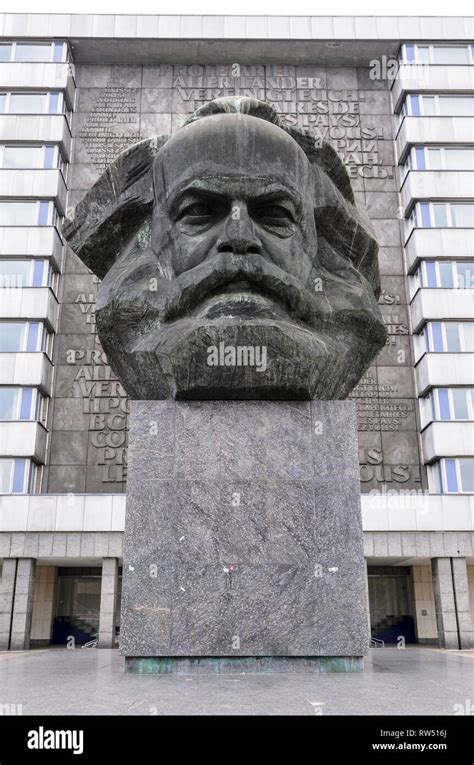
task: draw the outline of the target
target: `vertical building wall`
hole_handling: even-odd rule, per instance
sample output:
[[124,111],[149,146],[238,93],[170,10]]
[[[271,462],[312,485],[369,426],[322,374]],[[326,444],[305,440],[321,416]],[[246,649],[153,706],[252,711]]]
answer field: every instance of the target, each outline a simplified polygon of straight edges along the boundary
[[[388,343],[353,393],[358,403],[361,485],[363,492],[385,487],[415,490],[423,485],[418,448],[413,367],[408,330],[407,303],[401,245],[390,98],[387,79],[371,79],[368,68],[276,65],[251,65],[236,67],[216,65],[145,65],[109,66],[77,65],[78,100],[73,122],[74,152],[70,175],[69,207],[74,207],[118,152],[140,139],[176,130],[196,108],[218,96],[248,95],[268,101],[288,124],[310,129],[316,140],[328,139],[345,159],[357,200],[366,206],[379,240],[382,289],[379,303],[388,329]],[[126,395],[107,364],[95,334],[94,312],[97,283],[69,250],[62,282],[59,336],[55,358],[56,368],[55,404],[51,441],[51,463],[46,491],[122,492],[126,484]]]
[[405,43],[401,50],[401,65],[391,91],[397,135],[401,212],[404,219],[404,241],[410,305],[410,323],[413,336],[422,455],[427,471],[429,490],[433,493],[472,493],[474,489],[474,136],[474,46],[463,43]]
[[2,60],[0,64],[0,91],[2,98],[0,117],[0,201],[1,209],[0,232],[0,314],[2,337],[0,356],[0,381],[2,397],[2,420],[0,424],[0,467],[2,492],[16,494],[39,492],[46,483],[53,369],[52,364],[59,312],[58,291],[63,255],[63,246],[60,232],[62,219],[66,211],[67,171],[71,143],[70,118],[75,92],[74,74],[66,42],[43,40],[40,44],[18,43],[14,40],[4,40],[2,47]]

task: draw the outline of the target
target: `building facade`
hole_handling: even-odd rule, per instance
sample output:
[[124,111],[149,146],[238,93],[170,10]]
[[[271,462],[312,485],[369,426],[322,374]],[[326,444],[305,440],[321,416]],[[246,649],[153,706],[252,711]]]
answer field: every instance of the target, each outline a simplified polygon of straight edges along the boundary
[[95,331],[94,312],[97,281],[66,246],[60,232],[64,219],[118,152],[142,138],[174,132],[197,107],[219,96],[246,95],[268,101],[286,121],[332,143],[345,162],[357,199],[366,206],[380,243],[381,309],[388,331],[387,344],[352,394],[358,407],[361,496],[373,643],[424,642],[451,648],[471,647],[474,613],[474,25],[471,18],[163,16],[1,14],[0,27],[0,649],[21,649],[32,645],[85,643],[97,634],[100,647],[114,646],[118,632],[127,462],[127,395],[108,365]]

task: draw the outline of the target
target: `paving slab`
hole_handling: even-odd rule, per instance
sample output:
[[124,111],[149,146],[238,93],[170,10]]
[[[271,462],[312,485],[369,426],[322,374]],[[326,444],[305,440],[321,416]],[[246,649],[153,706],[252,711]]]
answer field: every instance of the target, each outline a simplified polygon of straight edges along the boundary
[[13,652],[0,652],[0,705],[22,705],[17,710],[25,715],[280,715],[450,715],[471,713],[471,701],[474,697],[474,651],[447,651],[423,647],[393,648],[372,649],[365,661],[365,672],[356,674],[306,674],[302,673],[222,675],[215,674],[181,675],[132,675],[124,673],[124,659],[117,650],[52,648]]

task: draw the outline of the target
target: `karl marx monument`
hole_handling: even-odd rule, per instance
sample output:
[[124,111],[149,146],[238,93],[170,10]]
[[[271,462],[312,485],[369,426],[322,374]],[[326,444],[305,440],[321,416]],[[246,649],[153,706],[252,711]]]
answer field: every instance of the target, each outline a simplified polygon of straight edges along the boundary
[[132,398],[120,645],[130,672],[278,670],[297,667],[313,671],[358,671],[369,640],[359,493],[355,404],[346,399],[385,342],[385,330],[377,303],[379,284],[376,241],[366,215],[357,207],[345,167],[331,146],[298,129],[287,127],[269,105],[250,98],[223,98],[198,109],[176,133],[140,141],[118,156],[78,205],[64,232],[72,249],[101,280],[97,300],[97,330],[110,364]]

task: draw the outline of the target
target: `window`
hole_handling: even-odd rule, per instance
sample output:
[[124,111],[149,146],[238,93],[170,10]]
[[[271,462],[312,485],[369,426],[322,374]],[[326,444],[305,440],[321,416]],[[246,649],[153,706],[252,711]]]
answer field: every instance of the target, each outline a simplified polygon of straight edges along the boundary
[[422,334],[424,341],[424,350],[430,352],[474,352],[474,322],[428,322]]
[[50,169],[59,167],[61,157],[57,146],[51,145],[0,145],[0,167],[7,169]]
[[52,344],[52,335],[41,322],[6,322],[2,321],[0,324],[0,352],[44,352],[51,356]]
[[441,152],[441,165],[442,169],[453,170],[474,170],[474,149],[460,148],[447,148],[438,150]]
[[28,93],[22,92],[17,93],[11,92],[5,92],[0,95],[0,112],[15,114],[51,114],[64,113],[65,108],[63,94],[58,92],[32,92]]
[[27,459],[11,458],[9,459],[0,459],[0,493],[5,494],[22,494],[34,490],[36,482],[37,484],[35,467],[31,460]]
[[62,164],[60,154],[58,148],[53,145],[45,145],[44,148],[43,164],[43,168],[48,169],[59,168]]
[[10,95],[9,112],[12,113],[18,113],[16,114],[26,113],[30,114],[43,113],[46,99],[46,94],[40,93],[13,93]]
[[430,114],[435,114],[452,116],[474,116],[474,98],[466,96],[437,96],[432,99],[435,103],[435,109],[426,113]]
[[[433,203],[431,207],[431,218],[432,224],[436,227],[448,227],[447,209],[447,205],[443,203]],[[425,221],[428,217],[428,215],[425,215]],[[425,225],[429,225],[426,222]]]
[[41,146],[37,147],[33,146],[5,146],[2,151],[3,157],[2,167],[7,169],[22,168],[38,168],[43,166],[43,149]]
[[53,45],[53,58],[54,62],[58,63],[59,62],[63,62],[68,60],[67,49],[66,43],[59,42],[55,42]]
[[18,352],[24,350],[26,341],[25,338],[28,327],[27,323],[23,322],[11,323],[13,322],[2,322],[0,325],[0,352]]
[[453,270],[453,275],[454,287],[461,289],[474,289],[474,262],[465,261],[463,262],[457,262],[452,264]]
[[17,43],[14,59],[17,62],[46,62],[50,61],[52,52],[51,48],[51,44],[31,44]]
[[443,65],[458,65],[469,64],[470,62],[469,48],[466,46],[458,46],[454,47],[440,46],[434,45],[436,46],[432,46],[432,59],[434,64]]
[[474,62],[469,45],[420,45],[408,44],[402,46],[400,58],[401,63],[408,64],[413,64],[422,63],[440,65],[468,65]]
[[409,221],[410,225],[415,227],[470,228],[474,228],[474,203],[427,202],[417,202],[411,215]]
[[0,45],[0,62],[60,62],[67,61],[67,47],[64,42],[42,43],[44,42],[32,43],[26,43],[14,42]]
[[474,458],[456,458],[454,459],[441,459],[437,466],[437,484],[442,493],[474,493]]
[[50,287],[55,288],[56,282],[51,266],[48,260],[42,259],[18,260],[7,260],[0,258],[0,288],[44,287]]
[[7,202],[0,202],[0,226],[22,225],[27,226],[36,224],[38,215],[36,202]]
[[30,201],[0,201],[0,226],[24,226],[47,225],[56,225],[57,213],[53,202],[46,200]]
[[429,46],[423,46],[417,45],[414,51],[412,63],[430,63],[430,50]]
[[430,396],[432,408],[432,414],[434,419],[443,421],[460,420],[474,421],[474,388],[434,388]]
[[401,111],[402,116],[474,116],[474,96],[428,95],[409,94],[404,100]]
[[474,170],[474,149],[461,147],[454,148],[448,147],[413,147],[408,157],[404,167],[405,173],[411,170]]
[[42,409],[43,397],[38,389],[29,387],[0,387],[0,420],[5,421],[41,420],[43,414]]
[[462,228],[466,228],[474,226],[474,205],[464,204],[455,204],[451,203],[449,207],[451,212],[452,224],[453,227]]
[[424,288],[446,288],[469,289],[474,288],[474,261],[423,261],[414,278],[419,280],[419,285]]
[[0,44],[0,62],[8,62],[11,60],[12,46],[11,44]]

